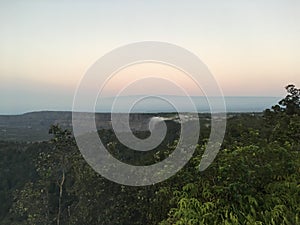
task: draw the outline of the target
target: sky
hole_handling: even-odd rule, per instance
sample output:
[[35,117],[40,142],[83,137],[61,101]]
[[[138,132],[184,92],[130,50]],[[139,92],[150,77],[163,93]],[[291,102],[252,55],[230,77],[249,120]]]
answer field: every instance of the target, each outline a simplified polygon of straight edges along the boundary
[[[39,110],[71,110],[73,98],[80,81],[90,66],[101,57],[115,48],[132,43],[146,40],[168,42],[182,47],[194,53],[207,66],[221,88],[225,96],[285,96],[284,86],[290,83],[300,86],[300,1],[296,0],[194,0],[181,1],[175,0],[113,0],[109,1],[49,0],[38,1],[34,0],[5,0],[0,2],[0,114],[13,114]],[[112,96],[129,83],[133,77],[137,79],[145,74],[171,78],[180,82],[191,95],[201,95],[201,91],[197,90],[183,72],[163,66],[145,64],[133,66],[120,71],[105,88],[105,95]],[[148,85],[131,89],[127,94],[153,93],[153,86],[164,94],[176,94],[176,90],[153,79]]]

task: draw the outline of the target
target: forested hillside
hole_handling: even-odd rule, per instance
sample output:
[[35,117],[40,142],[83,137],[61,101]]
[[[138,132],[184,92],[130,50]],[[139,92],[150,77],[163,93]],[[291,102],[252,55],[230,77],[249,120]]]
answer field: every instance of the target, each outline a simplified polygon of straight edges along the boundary
[[[290,84],[286,89],[288,93],[286,97],[270,109],[266,109],[262,115],[248,114],[239,114],[228,119],[226,135],[221,149],[214,162],[203,172],[199,172],[199,164],[203,154],[210,131],[210,126],[201,126],[199,144],[192,159],[181,171],[166,181],[151,186],[139,187],[125,186],[111,182],[93,171],[80,154],[71,131],[62,129],[59,125],[52,125],[49,131],[53,140],[36,143],[0,142],[0,225],[66,225],[70,224],[87,225],[106,225],[110,224],[133,225],[152,224],[169,225],[174,224],[187,225],[210,224],[247,224],[296,225],[300,223],[300,90]],[[126,149],[117,139],[111,130],[103,129],[99,131],[99,136],[116,158],[129,163],[139,165],[151,164],[160,161],[169,155],[175,148],[180,125],[171,121],[168,124],[168,138],[157,148],[150,152],[142,153]],[[148,135],[147,131],[135,131],[136,135],[143,138]]]

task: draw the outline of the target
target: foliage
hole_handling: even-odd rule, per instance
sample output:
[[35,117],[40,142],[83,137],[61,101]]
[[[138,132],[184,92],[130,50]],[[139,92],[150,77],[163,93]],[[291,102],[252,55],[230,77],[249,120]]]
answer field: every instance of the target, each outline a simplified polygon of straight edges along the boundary
[[[225,139],[220,152],[211,166],[203,172],[199,172],[199,165],[210,129],[206,126],[201,127],[200,139],[193,158],[182,170],[168,180],[155,185],[143,187],[128,187],[108,181],[95,172],[82,158],[70,131],[63,129],[58,125],[51,126],[50,132],[53,136],[52,141],[37,143],[0,142],[0,202],[0,224],[10,225],[53,225],[78,224],[83,225],[120,224],[124,225],[155,224],[167,225],[176,224],[188,225],[209,224],[278,225],[300,225],[300,133],[299,90],[293,85],[287,85],[288,95],[275,106],[259,114],[237,114],[229,118]],[[174,150],[180,127],[169,123],[169,136],[158,149],[141,154],[130,150],[121,144],[110,130],[99,130],[99,137],[109,149],[112,155],[120,160],[136,165],[151,164],[164,159]],[[147,137],[148,132],[136,132],[135,135],[141,138]]]

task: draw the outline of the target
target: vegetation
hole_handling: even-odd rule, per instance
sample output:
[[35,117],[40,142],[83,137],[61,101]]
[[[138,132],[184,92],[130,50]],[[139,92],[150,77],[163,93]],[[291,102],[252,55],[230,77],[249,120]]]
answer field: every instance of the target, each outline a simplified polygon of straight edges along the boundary
[[[227,225],[234,224],[296,225],[300,223],[300,90],[293,85],[288,85],[286,89],[288,93],[286,97],[270,109],[265,110],[264,115],[240,114],[229,119],[225,139],[220,152],[211,166],[203,172],[199,172],[199,165],[210,130],[208,126],[202,127],[198,146],[192,159],[183,169],[170,179],[155,185],[143,187],[129,187],[110,182],[92,170],[82,157],[70,132],[55,125],[51,126],[50,133],[54,136],[50,142],[30,143],[0,142],[0,224],[10,225],[62,225],[75,224],[86,225],[111,224],[134,225],[142,224],[179,225],[222,224]],[[122,146],[110,130],[99,130],[99,136],[109,148],[112,154],[119,159],[134,164],[150,164],[163,159],[175,148],[179,127],[171,123],[168,125],[170,134],[160,147],[148,153],[141,155]],[[139,132],[136,136],[145,137],[149,134]]]

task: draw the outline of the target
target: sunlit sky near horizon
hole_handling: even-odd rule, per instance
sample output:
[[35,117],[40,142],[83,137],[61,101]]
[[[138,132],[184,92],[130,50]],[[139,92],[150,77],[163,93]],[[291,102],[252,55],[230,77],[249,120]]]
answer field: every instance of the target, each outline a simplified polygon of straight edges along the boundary
[[[139,0],[85,1],[48,0],[38,1],[32,0],[22,1],[13,0],[0,2],[0,114],[18,113],[37,110],[70,110],[77,85],[88,68],[98,59],[106,53],[120,46],[135,42],[147,40],[169,42],[187,49],[197,55],[207,66],[219,84],[225,96],[285,96],[284,86],[290,83],[300,86],[300,0],[219,0],[171,1],[161,0],[143,1]],[[108,96],[113,95],[128,82],[127,77],[145,74],[151,70],[146,65],[126,69],[120,77],[106,87]],[[191,95],[201,95],[191,83],[171,68],[158,67],[152,73],[156,75],[178,74],[176,80],[182,83]],[[140,94],[153,91],[150,86],[128,93],[132,94]],[[172,89],[159,87],[167,94],[177,94]]]

